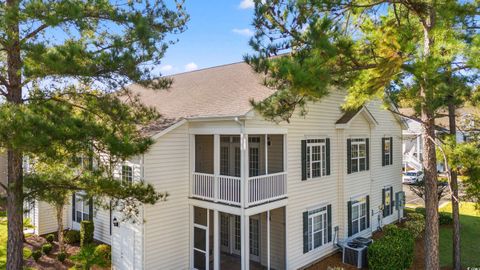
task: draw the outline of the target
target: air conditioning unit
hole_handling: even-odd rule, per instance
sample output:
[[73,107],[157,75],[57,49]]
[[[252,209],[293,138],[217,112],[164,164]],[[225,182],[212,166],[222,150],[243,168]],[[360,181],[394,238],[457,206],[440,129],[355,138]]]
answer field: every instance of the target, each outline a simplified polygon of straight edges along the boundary
[[352,241],[351,241],[344,245],[343,248],[343,260],[342,258],[343,263],[353,265],[357,267],[358,268],[362,268],[367,266],[367,251],[368,247],[365,244]]

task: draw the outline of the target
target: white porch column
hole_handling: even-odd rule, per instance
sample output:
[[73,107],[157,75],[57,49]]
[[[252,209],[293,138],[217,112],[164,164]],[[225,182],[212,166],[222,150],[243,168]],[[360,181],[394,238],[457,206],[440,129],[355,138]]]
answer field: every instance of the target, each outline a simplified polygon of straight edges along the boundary
[[417,135],[416,142],[417,158],[421,163],[420,153],[420,149],[421,145],[420,135]]
[[242,220],[241,218],[243,230],[242,241],[241,249],[242,247],[242,265],[241,269],[244,270],[249,270],[250,263],[249,254],[250,254],[249,247],[250,242],[249,225],[249,216],[243,215],[242,216]]
[[220,135],[218,134],[214,134],[214,201],[217,202],[219,196],[218,191],[219,182],[218,177],[220,174]]
[[267,269],[270,270],[271,266],[271,253],[270,255],[271,249],[271,245],[270,226],[270,210],[268,210],[267,213]]
[[214,264],[214,270],[219,270],[220,268],[220,234],[219,225],[220,227],[219,220],[219,212],[218,210],[214,210],[214,239],[213,244]]
[[268,136],[266,133],[264,136],[265,151],[264,149],[265,153],[265,175],[268,175]]

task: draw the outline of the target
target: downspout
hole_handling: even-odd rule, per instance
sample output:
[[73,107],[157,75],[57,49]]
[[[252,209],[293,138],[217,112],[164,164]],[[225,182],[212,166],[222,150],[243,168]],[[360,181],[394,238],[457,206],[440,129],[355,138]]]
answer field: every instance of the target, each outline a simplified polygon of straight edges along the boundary
[[241,174],[242,178],[241,185],[241,227],[240,225],[241,231],[241,238],[242,242],[241,249],[241,269],[248,269],[245,264],[244,260],[247,252],[249,252],[245,247],[245,242],[247,237],[245,230],[245,204],[246,198],[245,194],[246,192],[245,188],[247,179],[245,165],[246,167],[245,160],[246,151],[245,136],[245,123],[240,121],[238,116],[233,119],[240,126],[241,132],[240,138],[241,154],[241,164],[244,166],[241,166]]
[[[145,269],[145,228],[144,219],[145,215],[144,206],[142,205],[142,246],[142,265],[141,269]],[[142,182],[144,179],[144,154],[142,154],[140,162],[141,164],[141,171],[140,175]]]

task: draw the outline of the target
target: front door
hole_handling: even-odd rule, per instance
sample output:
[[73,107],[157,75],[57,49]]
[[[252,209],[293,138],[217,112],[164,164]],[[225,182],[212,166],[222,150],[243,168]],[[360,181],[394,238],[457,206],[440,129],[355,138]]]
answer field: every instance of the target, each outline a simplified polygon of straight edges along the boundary
[[129,228],[130,225],[124,223],[120,223],[117,228],[115,225],[112,229],[112,251],[113,269],[118,270],[125,270],[134,269],[135,265],[134,264],[134,233],[135,233],[133,229]]

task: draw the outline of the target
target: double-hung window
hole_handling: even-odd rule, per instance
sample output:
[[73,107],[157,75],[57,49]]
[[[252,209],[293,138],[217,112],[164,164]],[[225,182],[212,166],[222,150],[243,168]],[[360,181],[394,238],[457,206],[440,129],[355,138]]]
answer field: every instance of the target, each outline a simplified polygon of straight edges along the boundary
[[382,138],[382,166],[391,165],[393,164],[393,138],[391,137],[387,137],[389,138]]
[[84,198],[83,197],[82,195],[74,194],[73,197],[73,218],[72,216],[73,221],[79,223],[85,220],[90,220],[91,214],[91,210],[90,201]]
[[382,197],[383,213],[383,217],[387,217],[391,215],[393,212],[393,188],[391,187],[387,187],[382,189]]
[[348,173],[352,173],[357,172],[369,170],[369,138],[356,138],[352,139],[347,139],[347,159]]
[[366,196],[360,199],[354,200],[348,202],[348,215],[349,215],[348,219],[349,223],[348,230],[348,236],[351,236],[363,231],[370,227],[369,212],[369,196]]
[[310,139],[302,141],[302,180],[304,180],[330,175],[330,142],[328,138],[324,139]]
[[304,252],[310,251],[320,247],[332,241],[331,236],[331,205],[320,207],[315,209],[304,212]]
[[126,165],[122,165],[122,172],[121,177],[123,182],[128,183],[132,183],[133,181],[133,170],[132,166]]

